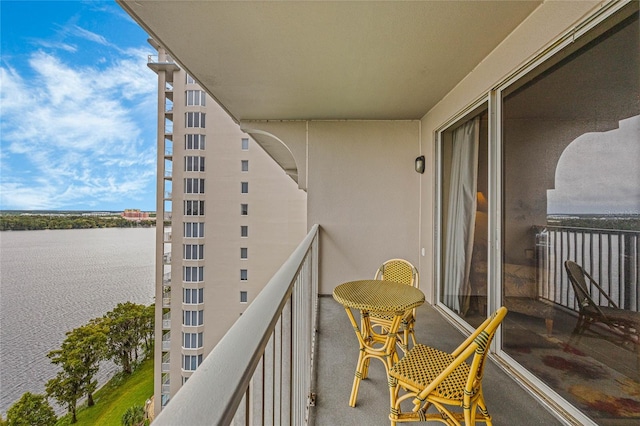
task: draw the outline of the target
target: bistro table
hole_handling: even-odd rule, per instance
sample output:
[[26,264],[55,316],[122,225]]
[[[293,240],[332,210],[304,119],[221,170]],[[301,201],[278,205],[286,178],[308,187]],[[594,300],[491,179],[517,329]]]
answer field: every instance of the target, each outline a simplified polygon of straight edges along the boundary
[[[423,304],[425,300],[424,294],[418,289],[412,286],[391,281],[379,280],[358,280],[344,283],[336,287],[333,292],[334,299],[344,307],[354,329],[360,346],[359,355],[349,405],[355,407],[360,381],[367,376],[370,358],[377,358],[383,362],[387,374],[398,358],[396,351],[396,334],[406,312]],[[369,318],[369,312],[379,312],[394,313],[394,318],[388,332],[378,333],[373,330]],[[361,327],[358,326],[351,309],[361,310]]]

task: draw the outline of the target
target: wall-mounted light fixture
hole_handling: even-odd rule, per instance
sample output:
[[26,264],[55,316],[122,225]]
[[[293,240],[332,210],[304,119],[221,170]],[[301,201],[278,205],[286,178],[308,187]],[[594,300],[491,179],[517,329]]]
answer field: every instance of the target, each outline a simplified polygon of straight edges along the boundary
[[415,170],[416,172],[421,174],[424,173],[425,169],[425,156],[420,156],[415,159]]

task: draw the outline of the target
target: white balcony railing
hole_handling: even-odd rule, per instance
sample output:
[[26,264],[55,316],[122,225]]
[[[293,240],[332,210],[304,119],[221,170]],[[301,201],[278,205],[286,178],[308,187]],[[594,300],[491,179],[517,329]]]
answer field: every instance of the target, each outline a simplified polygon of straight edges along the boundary
[[159,55],[147,55],[148,57],[148,63],[174,63],[173,59],[168,55],[164,55],[163,59],[162,57],[161,59]]
[[154,425],[199,424],[258,424],[303,425],[309,422],[309,408],[313,400],[311,392],[316,360],[315,353],[317,310],[318,243],[318,225],[314,225],[306,237],[222,339],[154,421]]
[[170,350],[171,346],[171,336],[170,332],[168,333],[163,334],[162,339],[162,350],[166,351]]
[[165,353],[162,358],[161,369],[162,372],[169,372],[170,370],[170,355],[169,353]]
[[170,312],[163,314],[162,321],[163,329],[165,329],[166,330],[171,328],[171,314]]
[[[628,230],[582,228],[560,226],[537,227],[536,242],[538,265],[538,280],[539,296],[572,310],[579,311],[576,300],[564,267],[564,261],[568,259],[575,261],[588,271],[620,308],[636,312],[640,311],[640,232]],[[602,299],[595,302],[606,305],[607,301]],[[597,291],[596,297],[602,297]]]

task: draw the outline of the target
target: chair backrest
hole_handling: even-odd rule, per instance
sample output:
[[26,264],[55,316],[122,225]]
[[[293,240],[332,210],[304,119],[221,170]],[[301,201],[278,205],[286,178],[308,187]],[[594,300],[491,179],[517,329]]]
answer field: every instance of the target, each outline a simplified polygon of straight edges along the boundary
[[573,288],[576,299],[581,310],[585,307],[591,305],[595,307],[596,306],[590,296],[582,267],[576,263],[570,260],[565,260],[565,268]]
[[590,307],[589,312],[597,312],[603,319],[607,318],[598,305],[591,296],[585,279],[589,279],[590,283],[599,291],[601,296],[604,296],[609,304],[607,305],[618,309],[618,306],[597,282],[578,264],[570,260],[565,260],[565,267],[574,291],[581,314],[585,308]]
[[489,352],[490,344],[498,328],[509,310],[503,306],[498,309],[477,328],[452,354],[455,358],[454,362],[450,365],[426,388],[417,396],[417,399],[424,400],[428,394],[432,392],[445,378],[470,357],[473,356],[469,371],[469,375],[465,384],[464,394],[464,398],[468,406],[468,400],[479,391],[482,381],[486,358]]
[[409,262],[403,259],[391,259],[384,262],[377,271],[375,275],[375,279],[379,279],[392,281],[410,285],[419,288],[419,276],[416,268]]

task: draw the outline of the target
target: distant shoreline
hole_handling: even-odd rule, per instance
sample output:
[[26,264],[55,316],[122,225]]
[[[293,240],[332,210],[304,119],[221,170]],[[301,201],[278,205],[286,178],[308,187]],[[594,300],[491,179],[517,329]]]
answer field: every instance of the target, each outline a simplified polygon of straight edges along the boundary
[[0,215],[0,231],[18,231],[41,230],[76,229],[109,228],[138,228],[142,227],[146,228],[155,227],[156,223],[155,216],[148,219],[125,219],[119,212],[107,213],[100,212],[72,213],[57,212],[53,213],[33,212],[26,213],[14,212],[10,213],[2,212]]

